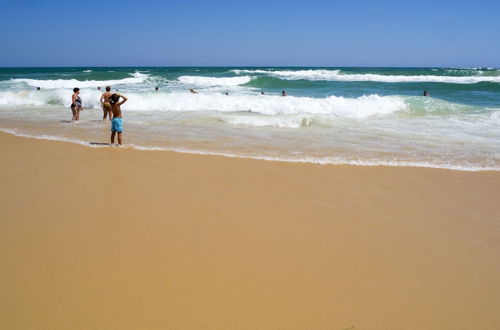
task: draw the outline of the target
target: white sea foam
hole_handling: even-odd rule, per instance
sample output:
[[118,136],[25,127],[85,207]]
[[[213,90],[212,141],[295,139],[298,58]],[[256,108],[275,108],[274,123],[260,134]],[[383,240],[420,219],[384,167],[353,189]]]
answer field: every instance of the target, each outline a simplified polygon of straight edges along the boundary
[[[71,96],[72,92],[67,89],[45,89],[47,90],[33,91],[35,90],[25,91],[0,91],[0,106],[60,106],[69,107],[71,103]],[[84,96],[84,107],[98,107],[100,92],[98,91],[93,92],[87,91],[81,93]],[[85,101],[85,99],[90,100],[92,102]]]
[[356,159],[350,159],[339,157],[326,157],[322,158],[316,157],[280,157],[264,156],[218,152],[181,148],[153,147],[137,145],[130,145],[133,149],[148,151],[172,151],[182,153],[195,154],[226,157],[231,158],[240,158],[260,160],[280,162],[307,163],[322,165],[337,165],[368,166],[413,167],[433,168],[439,169],[476,172],[481,171],[500,171],[500,167],[466,166],[457,165],[444,162],[430,162],[408,161],[386,160],[373,160],[375,161]]
[[500,125],[500,111],[494,111],[496,112],[492,112],[490,116],[490,120],[494,122],[495,123]]
[[[141,111],[207,111],[230,112],[251,112],[268,115],[311,114],[327,114],[341,117],[362,118],[375,115],[384,115],[407,109],[404,97],[392,96],[367,95],[356,98],[350,98],[335,96],[323,98],[297,97],[291,96],[286,97],[266,95],[231,95],[227,96],[218,93],[212,94],[192,94],[188,92],[178,92],[174,93],[162,92],[128,92],[129,101],[123,105],[124,110]],[[71,94],[65,89],[58,89],[54,90],[6,92],[0,92],[0,106],[49,106],[57,105],[67,107],[71,104]],[[100,92],[96,90],[82,90],[83,107],[97,109],[101,107],[99,100]]]
[[312,122],[312,117],[300,115],[290,117],[290,116],[282,117],[284,116],[267,116],[249,115],[245,116],[227,115],[222,117],[222,120],[228,124],[237,125],[260,127],[269,127],[292,128],[296,128],[305,127],[309,126]]
[[16,129],[8,129],[0,128],[0,131],[17,136],[22,137],[43,140],[55,141],[66,142],[77,144],[90,147],[102,147],[103,145],[96,144],[92,144],[88,142],[76,139],[74,139],[58,136],[43,134],[35,135],[37,134],[28,134],[20,132]]
[[51,90],[35,91],[29,90],[31,91],[0,91],[0,106],[36,106],[59,105],[69,105],[71,102],[70,98],[72,94],[68,94],[68,90]]
[[354,98],[348,98],[333,96],[325,98],[296,97],[290,96],[285,98],[278,96],[251,96],[247,95],[227,96],[218,94],[208,95],[186,95],[177,93],[159,96],[155,98],[138,98],[130,102],[130,108],[153,110],[184,111],[205,111],[238,112],[244,111],[269,115],[281,115],[306,113],[321,114],[329,114],[344,117],[355,117],[360,118],[375,115],[382,115],[392,113],[407,108],[402,97],[370,95]]
[[43,89],[73,88],[75,87],[84,88],[89,88],[101,86],[112,85],[116,85],[135,84],[142,83],[150,76],[137,72],[129,78],[120,79],[112,80],[86,80],[82,81],[74,79],[60,79],[50,80],[28,79],[23,78],[15,79],[11,79],[12,82],[23,83],[33,87],[39,87]]
[[375,82],[398,83],[422,82],[441,83],[472,84],[482,82],[491,82],[500,83],[500,76],[449,76],[427,75],[392,75],[370,74],[351,74],[343,73],[339,70],[326,70],[322,69],[316,70],[277,70],[273,71],[265,70],[232,70],[237,74],[264,74],[278,78],[288,80],[300,80],[323,81],[352,81],[356,82],[369,81]]
[[[325,157],[321,158],[315,157],[278,157],[231,153],[227,152],[216,152],[184,148],[176,148],[148,146],[130,144],[122,147],[146,151],[170,151],[182,153],[205,155],[219,156],[231,158],[242,158],[260,160],[281,162],[308,163],[323,165],[342,165],[365,166],[380,166],[403,167],[418,167],[477,172],[478,171],[500,171],[500,167],[495,167],[471,166],[465,165],[463,166],[439,161],[433,162],[406,161],[388,160],[372,160],[353,159],[338,157]],[[95,148],[108,147],[107,145],[92,144],[86,141],[50,135],[38,135],[21,133],[17,130],[0,128],[0,131],[21,137],[53,141],[67,142]]]
[[230,77],[215,77],[193,76],[180,76],[178,79],[181,83],[189,85],[204,86],[236,86],[245,84],[251,81],[252,78],[250,76]]
[[249,95],[228,96],[219,94],[198,94],[194,95],[189,93],[138,93],[133,95],[124,106],[125,109],[136,110],[181,111],[206,111],[229,112],[250,112],[269,115],[281,115],[309,113],[314,114],[328,114],[342,117],[361,118],[376,115],[384,115],[407,109],[403,97],[391,96],[368,95],[355,98],[349,98],[333,96],[325,98],[292,97]]
[[85,70],[82,72],[89,73],[94,71],[92,70],[88,69],[90,70]]

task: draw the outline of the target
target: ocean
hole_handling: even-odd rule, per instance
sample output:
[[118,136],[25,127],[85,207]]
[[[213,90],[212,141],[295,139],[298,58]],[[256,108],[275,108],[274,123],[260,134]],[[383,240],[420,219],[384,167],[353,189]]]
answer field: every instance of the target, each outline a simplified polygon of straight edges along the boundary
[[[66,141],[100,148],[109,141],[110,123],[103,122],[99,99],[101,92],[96,88],[110,85],[130,99],[122,107],[124,126],[124,147],[145,150],[162,150],[282,161],[327,164],[379,165],[428,167],[475,171],[500,169],[500,68],[402,68],[236,67],[87,67],[83,68],[0,68],[0,131],[33,138]],[[80,87],[84,106],[80,122],[72,123],[70,106],[73,87]],[[427,90],[431,96],[421,96]],[[288,96],[280,96],[284,89]],[[198,94],[190,93],[192,87]]]

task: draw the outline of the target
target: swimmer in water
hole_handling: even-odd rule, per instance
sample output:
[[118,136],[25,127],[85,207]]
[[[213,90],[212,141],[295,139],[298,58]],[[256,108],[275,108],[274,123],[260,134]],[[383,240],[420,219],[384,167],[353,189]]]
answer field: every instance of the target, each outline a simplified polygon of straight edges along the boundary
[[112,114],[110,100],[112,93],[109,91],[111,91],[111,87],[110,86],[106,86],[105,90],[106,90],[101,96],[100,100],[103,111],[103,122],[108,116],[110,121],[111,119],[112,121]]
[[74,88],[73,91],[71,107],[72,113],[73,114],[72,121],[78,121],[79,119],[80,112],[82,109],[82,100],[80,96],[79,97],[80,89],[78,88]]

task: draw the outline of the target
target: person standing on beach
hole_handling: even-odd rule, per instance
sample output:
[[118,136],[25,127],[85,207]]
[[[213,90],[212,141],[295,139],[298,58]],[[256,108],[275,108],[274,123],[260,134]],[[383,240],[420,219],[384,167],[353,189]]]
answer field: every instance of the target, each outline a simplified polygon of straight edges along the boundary
[[72,121],[78,121],[79,119],[80,112],[82,109],[82,101],[79,95],[80,91],[80,89],[78,88],[74,88],[73,91],[71,107],[72,113],[73,114]]
[[[115,135],[118,134],[118,144],[122,146],[122,137],[123,127],[121,110],[120,106],[128,100],[126,97],[117,93],[113,93],[110,98],[111,107],[113,114],[113,118],[111,122],[111,144],[114,144]],[[122,99],[120,102],[120,97]]]
[[106,90],[101,96],[100,100],[103,111],[103,121],[105,121],[107,116],[109,116],[109,120],[113,119],[112,118],[112,114],[110,100],[111,95],[112,95],[110,86],[106,86]]

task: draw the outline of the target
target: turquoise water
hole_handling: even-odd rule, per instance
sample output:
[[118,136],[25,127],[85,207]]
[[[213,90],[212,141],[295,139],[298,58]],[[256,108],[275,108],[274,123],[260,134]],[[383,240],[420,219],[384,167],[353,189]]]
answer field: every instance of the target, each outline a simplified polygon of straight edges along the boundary
[[[241,157],[333,164],[420,166],[469,170],[500,170],[500,70],[492,68],[268,68],[139,67],[135,68],[100,68],[0,68],[0,129],[19,135],[69,141],[87,145],[91,142],[107,142],[110,124],[101,122],[98,87],[109,85],[130,98],[123,107],[126,146],[135,148],[216,154]],[[80,123],[67,123],[71,116],[69,108],[73,87],[80,87],[85,109]],[[430,97],[422,97],[423,90],[429,91]],[[281,90],[286,90],[287,96],[281,97]],[[191,87],[200,93],[189,93]]]

